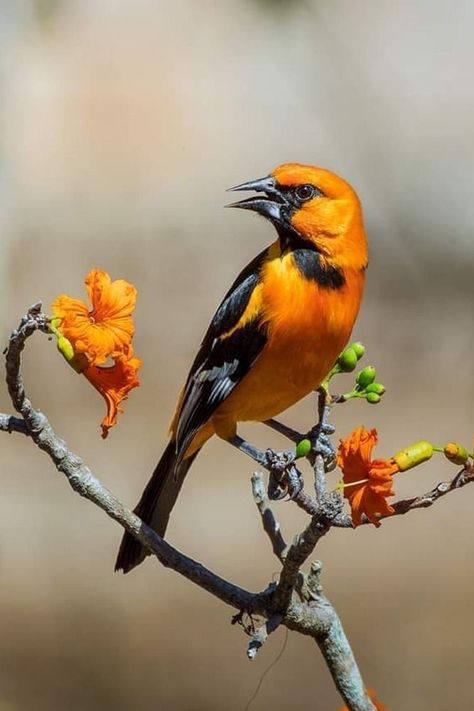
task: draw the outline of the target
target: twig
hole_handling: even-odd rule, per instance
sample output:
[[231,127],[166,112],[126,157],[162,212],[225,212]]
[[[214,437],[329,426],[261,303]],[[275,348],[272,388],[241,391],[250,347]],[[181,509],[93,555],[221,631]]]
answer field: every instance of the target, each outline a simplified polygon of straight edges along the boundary
[[14,432],[21,433],[27,435],[28,431],[24,420],[8,414],[0,413],[0,431],[3,431],[11,433]]
[[[329,669],[335,684],[349,709],[361,711],[376,711],[375,707],[367,695],[354,655],[339,618],[333,607],[324,594],[321,583],[322,566],[320,561],[314,561],[304,583],[302,590],[303,598],[307,600],[306,604],[296,608],[299,614],[307,621],[308,629],[314,631],[311,635],[315,639]],[[287,622],[287,626],[292,630],[291,617]],[[318,634],[313,634],[316,627]]]
[[283,615],[277,613],[272,615],[263,625],[256,629],[251,634],[251,640],[249,643],[247,651],[247,656],[249,660],[253,661],[263,645],[267,640],[269,635],[273,632],[280,626],[284,619]]
[[65,475],[74,490],[101,508],[108,515],[133,535],[167,567],[171,568],[233,607],[251,612],[265,615],[268,608],[271,588],[261,593],[253,594],[227,581],[179,551],[165,541],[119,501],[93,474],[80,458],[71,451],[65,442],[56,435],[45,415],[35,409],[26,395],[20,370],[22,353],[26,340],[37,330],[45,330],[45,318],[36,304],[23,318],[18,329],[12,333],[6,352],[7,383],[13,404],[23,418],[29,434],[38,447],[47,453],[58,470]]
[[316,499],[319,503],[323,499],[326,493],[326,474],[325,470],[323,457],[320,455],[316,455],[314,461],[313,467],[315,476],[314,480]]
[[[146,525],[107,489],[100,482],[82,460],[69,449],[64,441],[56,435],[45,415],[35,409],[26,394],[21,374],[21,355],[27,339],[37,330],[47,331],[47,322],[41,311],[41,305],[36,303],[23,318],[18,329],[12,333],[6,353],[7,384],[13,405],[23,419],[13,418],[12,423],[24,422],[24,428],[36,445],[48,454],[58,471],[64,474],[73,489],[96,505],[133,535],[166,566],[173,569],[226,603],[239,610],[263,616],[268,620],[255,634],[249,646],[248,654],[252,659],[272,631],[282,624],[288,628],[313,637],[321,650],[337,686],[350,711],[375,711],[365,691],[353,654],[335,610],[319,589],[312,584],[310,574],[305,585],[300,585],[300,593],[314,589],[312,594],[305,593],[304,602],[297,602],[292,596],[300,578],[305,578],[299,571],[318,541],[340,517],[342,504],[339,495],[334,492],[322,497],[308,527],[297,537],[284,557],[284,543],[273,516],[269,535],[284,561],[278,586],[271,585],[260,593],[252,593],[227,581],[171,546]],[[24,431],[22,424],[15,431]]]
[[318,542],[330,529],[333,521],[340,516],[343,504],[338,492],[331,492],[325,494],[319,504],[319,508],[304,531],[296,536],[287,553],[280,576],[273,603],[276,611],[285,612],[291,603],[293,591],[297,585],[297,581],[301,567],[313,552]]
[[263,527],[271,542],[274,553],[282,563],[286,557],[287,545],[282,536],[279,523],[276,519],[270,506],[270,502],[267,493],[263,477],[260,473],[255,472],[251,478],[253,496],[261,516]]
[[474,481],[474,467],[472,464],[467,466],[457,473],[451,480],[439,483],[438,485],[428,492],[419,496],[408,499],[396,501],[392,505],[395,510],[391,516],[399,515],[403,515],[415,509],[428,508],[441,498],[452,491],[459,489]]
[[[404,515],[411,511],[430,507],[447,494],[463,487],[470,483],[474,482],[474,465],[467,465],[454,476],[451,480],[447,481],[441,482],[428,492],[408,499],[399,500],[391,504],[394,509],[394,513],[379,515],[380,520],[392,518],[396,516]],[[353,528],[352,519],[347,515],[342,515],[339,519],[333,522],[334,527],[349,528]],[[361,520],[361,525],[366,525],[370,523],[369,519],[364,515]]]

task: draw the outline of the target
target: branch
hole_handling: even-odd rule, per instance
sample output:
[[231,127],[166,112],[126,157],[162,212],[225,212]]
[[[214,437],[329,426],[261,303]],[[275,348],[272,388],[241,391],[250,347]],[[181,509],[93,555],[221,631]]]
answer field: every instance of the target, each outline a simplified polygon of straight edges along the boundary
[[275,613],[261,626],[250,633],[251,639],[248,646],[247,653],[247,657],[252,661],[254,660],[257,654],[263,645],[267,640],[269,635],[273,632],[280,626],[284,619],[284,618],[281,614]]
[[450,481],[441,482],[435,487],[427,493],[408,499],[396,501],[392,505],[395,510],[391,516],[403,515],[415,509],[428,508],[441,498],[451,492],[461,488],[474,481],[474,465],[471,464],[466,466],[460,471]]
[[[284,612],[290,604],[293,592],[297,584],[300,569],[313,552],[318,542],[329,530],[341,513],[343,504],[341,498],[337,492],[330,492],[322,495],[317,508],[308,525],[304,531],[296,536],[287,553],[280,576],[274,599],[275,609]],[[316,460],[321,459],[320,455],[316,455]]]
[[0,431],[3,431],[11,433],[14,432],[21,433],[27,435],[28,431],[24,420],[8,414],[0,413]]
[[270,502],[267,493],[262,474],[255,471],[251,479],[253,496],[261,516],[263,527],[269,538],[272,545],[273,551],[277,558],[283,563],[288,548],[286,543],[282,536],[279,523],[276,519],[270,506]]
[[[392,518],[396,516],[404,515],[413,510],[429,508],[437,502],[437,501],[451,492],[459,489],[474,481],[474,464],[467,464],[464,468],[457,473],[451,480],[440,482],[434,488],[427,492],[412,498],[395,501],[392,505],[394,512],[390,514],[383,514],[379,516],[379,520]],[[343,515],[333,522],[334,526],[342,528],[354,528],[351,517],[347,515]],[[371,523],[365,515],[361,518],[361,525],[366,525]]]
[[[334,608],[323,593],[321,582],[322,564],[316,560],[311,566],[310,572],[304,581],[301,591],[302,598],[307,601],[305,605],[294,606],[296,613],[306,621],[308,629],[306,633],[314,638],[325,660],[335,684],[349,709],[361,711],[376,711],[375,707],[367,695],[358,667],[348,640],[345,634],[340,620]],[[293,630],[291,613],[286,622],[287,626]],[[299,624],[299,631],[305,633]]]
[[[47,318],[41,313],[41,304],[35,304],[22,319],[19,328],[12,333],[6,353],[7,384],[13,405],[22,418],[3,416],[1,429],[26,433],[48,455],[58,471],[64,474],[75,491],[96,505],[139,540],[165,566],[171,568],[224,602],[241,611],[263,616],[268,620],[260,629],[252,632],[248,652],[249,658],[253,658],[271,632],[282,623],[290,629],[313,637],[319,646],[339,690],[350,711],[376,711],[368,698],[353,655],[336,612],[315,582],[315,569],[305,578],[298,570],[312,552],[316,544],[340,515],[342,503],[339,495],[334,493],[321,495],[309,526],[296,539],[288,551],[264,495],[257,502],[263,521],[275,551],[284,562],[278,586],[271,585],[260,593],[252,593],[229,582],[174,548],[146,525],[104,486],[81,459],[69,449],[65,442],[56,435],[45,415],[34,408],[26,394],[21,374],[21,354],[27,340],[36,330],[48,332]],[[302,603],[293,599],[293,592],[297,587]]]
[[26,340],[37,330],[46,330],[46,321],[39,304],[35,304],[22,319],[19,328],[12,332],[6,352],[7,383],[11,398],[16,410],[22,415],[27,432],[38,447],[47,453],[58,471],[64,474],[72,488],[78,493],[102,509],[105,513],[133,535],[165,566],[174,570],[233,607],[255,613],[266,614],[271,589],[261,593],[253,594],[227,581],[192,559],[186,556],[165,541],[118,500],[93,474],[80,458],[71,451],[65,442],[56,435],[45,415],[35,409],[26,394],[21,374],[21,356]]

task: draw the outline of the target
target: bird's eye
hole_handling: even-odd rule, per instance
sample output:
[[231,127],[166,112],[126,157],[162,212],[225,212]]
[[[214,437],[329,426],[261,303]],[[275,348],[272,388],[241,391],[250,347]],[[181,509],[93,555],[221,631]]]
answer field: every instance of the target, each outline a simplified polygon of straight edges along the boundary
[[316,193],[316,189],[312,185],[308,184],[304,184],[297,187],[295,193],[297,198],[302,201],[306,201],[314,197]]

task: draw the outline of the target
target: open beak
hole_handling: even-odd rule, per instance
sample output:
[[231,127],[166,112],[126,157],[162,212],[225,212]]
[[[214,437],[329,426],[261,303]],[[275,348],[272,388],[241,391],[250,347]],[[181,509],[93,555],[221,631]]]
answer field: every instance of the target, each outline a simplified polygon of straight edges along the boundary
[[278,189],[275,180],[271,175],[267,177],[243,183],[229,189],[229,191],[252,191],[265,193],[265,196],[255,196],[232,203],[225,207],[234,207],[253,211],[275,222],[282,222],[282,209],[287,203],[284,197]]

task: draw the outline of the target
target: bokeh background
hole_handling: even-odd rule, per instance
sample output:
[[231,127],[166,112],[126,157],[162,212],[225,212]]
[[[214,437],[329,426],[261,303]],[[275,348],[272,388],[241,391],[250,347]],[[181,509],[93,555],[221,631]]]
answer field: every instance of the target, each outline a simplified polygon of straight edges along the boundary
[[[0,0],[0,119],[1,331],[3,342],[28,305],[41,298],[47,306],[60,291],[82,297],[84,275],[95,265],[138,285],[136,352],[143,358],[142,387],[134,391],[118,424],[104,443],[98,435],[104,405],[92,388],[68,369],[45,338],[35,337],[25,356],[25,376],[35,404],[48,414],[56,428],[117,495],[134,505],[163,446],[176,395],[211,314],[237,271],[274,237],[269,225],[255,216],[222,209],[226,186],[267,174],[278,162],[295,161],[323,164],[350,179],[362,198],[372,250],[366,297],[356,329],[389,392],[379,408],[355,402],[336,409],[334,417],[341,436],[359,424],[380,427],[379,454],[388,455],[417,438],[472,443],[474,406],[473,360],[474,164],[473,4],[467,1],[417,0],[174,0]],[[127,577],[111,572],[121,531],[98,510],[76,496],[26,438],[1,437],[0,554],[0,711],[124,710],[243,711],[263,671],[281,649],[285,631],[278,630],[252,665],[245,659],[246,638],[230,624],[231,610],[151,560]],[[366,679],[393,711],[438,711],[473,708],[474,492],[467,488],[430,509],[363,530],[333,532],[320,546],[326,592],[337,605]],[[277,569],[250,496],[250,463],[217,440],[208,445],[191,472],[168,531],[171,543],[250,590],[264,587]],[[290,634],[283,657],[265,679],[251,711],[295,708],[333,711],[342,705],[312,641]],[[455,471],[442,459],[396,480],[399,495],[422,492]],[[304,429],[314,421],[314,400],[310,398],[285,415],[287,421]],[[275,506],[289,538],[305,521],[289,503]],[[284,444],[259,424],[242,430],[261,446]],[[8,412],[10,403],[2,392],[0,407]]]

